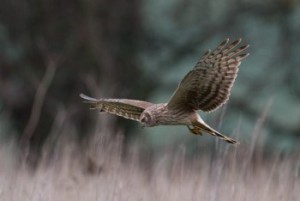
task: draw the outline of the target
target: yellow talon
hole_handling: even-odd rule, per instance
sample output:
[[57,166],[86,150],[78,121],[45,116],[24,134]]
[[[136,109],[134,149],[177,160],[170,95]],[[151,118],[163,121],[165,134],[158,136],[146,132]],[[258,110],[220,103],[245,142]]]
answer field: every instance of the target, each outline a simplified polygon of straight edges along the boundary
[[194,126],[193,127],[187,126],[188,128],[191,132],[192,133],[196,135],[202,135],[202,133],[200,127]]

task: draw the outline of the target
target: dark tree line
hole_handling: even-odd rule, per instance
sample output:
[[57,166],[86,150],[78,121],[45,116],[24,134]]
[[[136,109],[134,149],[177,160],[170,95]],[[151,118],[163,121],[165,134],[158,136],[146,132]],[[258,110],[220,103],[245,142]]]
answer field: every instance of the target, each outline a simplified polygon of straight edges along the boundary
[[[254,42],[252,57],[257,59],[255,45],[262,42],[245,28],[245,21],[259,21],[276,25],[278,38],[278,48],[271,52],[267,66],[268,70],[273,73],[258,78],[240,75],[247,88],[248,97],[232,97],[230,106],[238,111],[242,111],[252,121],[256,121],[264,109],[251,105],[270,85],[283,87],[294,100],[300,100],[300,92],[298,75],[300,62],[295,53],[299,49],[300,29],[296,25],[295,14],[299,8],[299,2],[290,0],[283,0],[272,2],[230,0],[219,7],[214,6],[212,1],[187,1],[179,0],[168,6],[162,17],[150,14],[157,8],[149,8],[150,2],[134,0],[88,0],[66,1],[55,0],[49,1],[25,0],[2,0],[0,10],[0,98],[1,116],[8,120],[18,140],[25,146],[31,145],[39,150],[53,133],[67,133],[81,142],[83,138],[89,144],[99,141],[98,133],[104,133],[108,136],[118,133],[124,133],[128,136],[133,133],[131,123],[111,116],[91,115],[78,96],[82,92],[98,97],[122,97],[146,99],[156,90],[160,90],[159,85],[164,79],[163,75],[175,70],[172,66],[192,54],[199,54],[199,47],[203,47],[216,38],[244,36],[246,41]],[[286,125],[271,115],[266,119],[266,124],[272,133],[299,136],[299,125]],[[141,57],[145,57],[156,64],[146,71]],[[160,24],[168,17],[173,24],[173,31],[164,31],[168,24]],[[156,18],[155,24],[149,25],[147,18]],[[218,20],[214,20],[215,14],[222,11]],[[257,27],[253,26],[258,35],[263,35]],[[170,88],[176,86],[177,82],[170,83]],[[279,79],[275,78],[276,74],[282,74]],[[144,72],[157,72],[152,74]]]

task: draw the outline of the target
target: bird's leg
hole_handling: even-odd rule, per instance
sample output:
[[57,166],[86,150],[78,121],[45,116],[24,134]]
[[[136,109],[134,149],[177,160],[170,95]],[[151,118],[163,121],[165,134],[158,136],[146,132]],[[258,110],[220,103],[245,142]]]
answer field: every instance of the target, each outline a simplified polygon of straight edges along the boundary
[[187,126],[191,133],[195,134],[196,135],[202,135],[202,133],[200,127],[193,125],[193,127]]
[[231,138],[225,135],[224,135],[213,129],[203,122],[193,122],[194,129],[192,130],[195,130],[195,127],[202,131],[203,131],[213,136],[215,136],[229,143],[234,144],[239,144],[239,142],[234,139]]

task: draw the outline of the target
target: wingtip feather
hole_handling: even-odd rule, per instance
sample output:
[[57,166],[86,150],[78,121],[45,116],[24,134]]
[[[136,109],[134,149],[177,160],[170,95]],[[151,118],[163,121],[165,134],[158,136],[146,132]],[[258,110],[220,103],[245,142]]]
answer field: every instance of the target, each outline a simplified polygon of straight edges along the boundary
[[79,96],[83,99],[87,101],[92,101],[93,102],[97,101],[97,99],[90,97],[82,93],[81,92]]
[[238,39],[234,41],[233,41],[231,45],[234,46],[236,46],[243,40],[240,38]]
[[250,53],[247,53],[239,55],[239,60],[242,60],[246,58],[250,55]]
[[223,46],[227,44],[229,42],[229,38],[226,38],[224,41],[223,40],[219,46]]

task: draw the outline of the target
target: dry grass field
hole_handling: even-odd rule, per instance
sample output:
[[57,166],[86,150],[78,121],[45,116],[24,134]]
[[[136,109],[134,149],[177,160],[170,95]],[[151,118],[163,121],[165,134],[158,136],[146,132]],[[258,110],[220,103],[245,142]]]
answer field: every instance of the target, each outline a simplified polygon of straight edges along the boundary
[[[18,159],[17,154],[13,154],[15,149],[13,144],[2,145],[0,149],[0,200],[6,201],[70,201],[78,201],[93,200],[98,201],[131,200],[170,200],[174,201],[189,200],[225,201],[240,200],[284,201],[291,200],[300,200],[300,178],[299,174],[300,168],[300,153],[291,155],[276,153],[268,154],[264,151],[250,146],[242,145],[235,147],[220,142],[214,153],[208,152],[192,155],[188,153],[183,145],[153,154],[148,154],[136,145],[124,155],[120,139],[98,150],[93,159],[84,157],[82,153],[69,144],[64,145],[59,147],[57,153],[52,153],[51,160],[42,159],[35,171],[30,170],[22,161]],[[44,157],[48,158],[49,153],[45,150]]]

